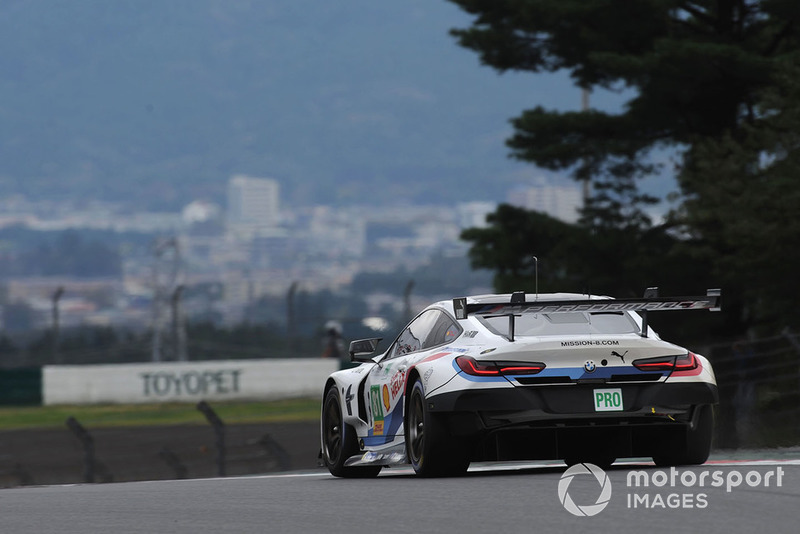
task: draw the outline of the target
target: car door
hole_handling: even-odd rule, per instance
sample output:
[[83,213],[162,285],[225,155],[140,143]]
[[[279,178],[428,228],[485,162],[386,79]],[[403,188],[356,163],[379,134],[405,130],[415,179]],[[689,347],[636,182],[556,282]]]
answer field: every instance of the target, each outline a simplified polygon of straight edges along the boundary
[[367,398],[368,414],[371,427],[364,444],[375,446],[401,441],[403,433],[404,399],[406,381],[409,369],[415,364],[460,335],[461,330],[456,321],[441,309],[429,309],[417,316],[399,335],[384,357],[369,373],[366,379],[365,394]]

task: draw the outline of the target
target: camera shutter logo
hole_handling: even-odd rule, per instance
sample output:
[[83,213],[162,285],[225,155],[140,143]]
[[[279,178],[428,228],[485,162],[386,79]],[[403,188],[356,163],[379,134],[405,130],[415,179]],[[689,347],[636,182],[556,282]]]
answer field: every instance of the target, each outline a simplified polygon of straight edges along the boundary
[[[606,474],[600,467],[590,463],[575,464],[568,468],[561,477],[558,487],[558,495],[561,503],[567,511],[576,516],[593,516],[601,512],[608,504],[610,500],[612,491],[610,478]],[[580,475],[590,475],[594,477],[601,487],[600,494],[594,504],[584,505],[579,505],[575,504],[568,491],[570,485],[574,477]]]

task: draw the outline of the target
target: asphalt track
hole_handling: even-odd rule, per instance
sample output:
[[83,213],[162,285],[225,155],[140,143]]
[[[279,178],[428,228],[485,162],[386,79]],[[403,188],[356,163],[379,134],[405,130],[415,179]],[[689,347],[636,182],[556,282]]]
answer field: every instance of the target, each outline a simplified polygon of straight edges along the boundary
[[[725,532],[796,533],[800,531],[800,456],[772,460],[742,461],[717,460],[699,467],[677,469],[674,474],[646,463],[624,463],[606,471],[612,486],[607,506],[594,516],[575,517],[559,501],[558,488],[566,468],[556,464],[474,464],[466,477],[448,479],[418,479],[407,468],[385,470],[377,479],[361,480],[335,479],[323,471],[236,478],[34,487],[0,490],[0,533],[93,533],[304,532],[467,532],[553,532],[630,533]],[[579,474],[563,487],[575,506],[595,505],[601,496],[601,483],[590,474]],[[640,481],[648,479],[649,487],[628,485],[630,472],[639,472]],[[722,486],[714,487],[714,471],[718,471]],[[708,472],[702,488],[698,484],[703,471]],[[737,473],[742,477],[736,487]]]

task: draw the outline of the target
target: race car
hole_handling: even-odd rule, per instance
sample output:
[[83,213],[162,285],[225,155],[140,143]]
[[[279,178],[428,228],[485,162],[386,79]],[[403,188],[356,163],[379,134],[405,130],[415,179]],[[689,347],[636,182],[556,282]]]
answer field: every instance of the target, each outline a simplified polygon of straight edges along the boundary
[[332,373],[324,385],[321,419],[322,460],[332,474],[341,477],[375,477],[384,466],[410,464],[419,476],[451,476],[464,473],[472,461],[563,460],[569,465],[583,461],[606,467],[621,457],[651,457],[660,466],[703,464],[709,455],[718,393],[714,372],[707,358],[663,340],[648,325],[647,314],[658,311],[720,310],[721,290],[709,290],[704,297],[659,297],[657,288],[649,288],[642,299],[622,299],[566,293],[485,295],[441,301],[428,306],[407,325],[385,351],[375,356],[380,338],[353,341],[350,345],[351,360],[361,365]]

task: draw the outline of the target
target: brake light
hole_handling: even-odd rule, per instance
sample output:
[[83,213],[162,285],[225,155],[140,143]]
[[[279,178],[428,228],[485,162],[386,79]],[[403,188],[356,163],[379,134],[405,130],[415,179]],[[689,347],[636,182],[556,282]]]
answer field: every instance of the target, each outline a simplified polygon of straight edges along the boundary
[[478,361],[471,357],[465,356],[458,356],[455,361],[459,368],[467,374],[474,376],[524,375],[537,374],[546,367],[544,363],[536,362],[502,362]]
[[671,371],[674,369],[675,361],[675,356],[668,356],[666,357],[659,357],[635,360],[632,362],[633,366],[642,371]]
[[635,360],[632,362],[633,366],[642,371],[686,371],[696,369],[698,365],[697,359],[693,353],[689,352],[686,354],[677,356],[671,356],[650,358]]
[[460,369],[469,375],[478,376],[499,376],[500,372],[493,362],[481,362],[477,361],[473,358],[465,356],[459,356],[455,360]]
[[496,364],[499,368],[501,374],[514,375],[524,375],[537,374],[545,368],[545,364],[537,362],[527,362],[523,363],[509,362],[496,362]]
[[675,364],[675,371],[686,371],[696,369],[698,366],[698,362],[696,357],[693,353],[689,352],[685,355],[682,355],[677,357]]

